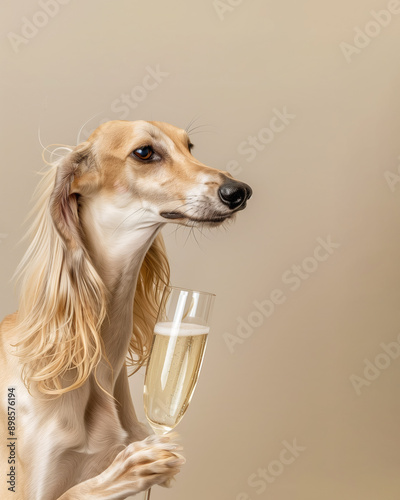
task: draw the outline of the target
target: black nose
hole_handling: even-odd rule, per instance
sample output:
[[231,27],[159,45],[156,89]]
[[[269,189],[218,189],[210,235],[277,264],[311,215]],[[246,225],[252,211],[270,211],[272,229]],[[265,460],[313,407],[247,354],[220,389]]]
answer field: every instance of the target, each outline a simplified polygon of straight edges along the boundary
[[232,210],[237,209],[240,207],[245,208],[246,201],[251,197],[252,193],[252,189],[247,184],[240,182],[230,180],[221,186],[218,191],[219,196],[222,202],[226,205]]

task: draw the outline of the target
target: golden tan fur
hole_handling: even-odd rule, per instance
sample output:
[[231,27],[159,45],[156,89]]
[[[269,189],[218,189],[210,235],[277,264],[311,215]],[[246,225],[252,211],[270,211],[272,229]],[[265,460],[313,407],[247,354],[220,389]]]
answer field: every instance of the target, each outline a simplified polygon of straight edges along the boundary
[[[66,155],[47,169],[39,186],[34,221],[29,232],[31,243],[17,271],[21,284],[19,312],[5,318],[0,327],[0,361],[2,365],[0,388],[4,396],[8,387],[15,387],[17,394],[17,494],[11,493],[3,482],[0,486],[0,497],[25,500],[120,499],[144,490],[155,484],[166,484],[178,471],[183,461],[169,437],[144,439],[148,431],[138,422],[131,400],[128,382],[128,365],[137,368],[144,364],[148,355],[162,287],[169,282],[169,266],[160,229],[168,222],[195,226],[199,221],[217,225],[245,206],[245,200],[237,210],[222,203],[218,191],[225,182],[234,183],[228,174],[201,164],[191,155],[187,133],[171,125],[157,122],[115,122],[107,123],[98,128],[87,141],[67,151]],[[7,409],[3,399],[1,405],[1,439],[7,440]],[[143,161],[134,152],[147,147],[154,149],[151,162]],[[7,454],[3,447],[0,458],[7,466]],[[250,187],[241,189],[249,197]]]

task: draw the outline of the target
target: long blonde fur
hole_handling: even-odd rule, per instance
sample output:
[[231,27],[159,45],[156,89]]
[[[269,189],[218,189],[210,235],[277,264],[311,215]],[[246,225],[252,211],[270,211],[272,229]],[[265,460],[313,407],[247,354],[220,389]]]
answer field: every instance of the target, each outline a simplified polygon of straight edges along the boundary
[[[36,192],[37,202],[31,214],[36,216],[28,233],[31,242],[16,272],[16,276],[21,283],[20,304],[16,329],[16,352],[23,366],[23,380],[29,390],[34,385],[40,393],[57,396],[80,387],[96,369],[102,357],[106,358],[100,332],[101,326],[106,316],[107,293],[103,283],[84,247],[72,252],[56,228],[51,212],[51,199],[55,188],[57,172],[64,159],[51,164],[44,174]],[[169,283],[170,272],[162,236],[158,235],[146,255],[140,271],[134,302],[134,324],[127,361],[127,365],[140,367],[145,363],[148,356],[155,321],[163,286]]]
[[133,332],[130,343],[126,364],[135,368],[130,375],[136,372],[139,368],[145,364],[148,357],[154,327],[164,287],[169,284],[170,278],[170,269],[163,238],[159,233],[146,255],[140,271],[134,299]]

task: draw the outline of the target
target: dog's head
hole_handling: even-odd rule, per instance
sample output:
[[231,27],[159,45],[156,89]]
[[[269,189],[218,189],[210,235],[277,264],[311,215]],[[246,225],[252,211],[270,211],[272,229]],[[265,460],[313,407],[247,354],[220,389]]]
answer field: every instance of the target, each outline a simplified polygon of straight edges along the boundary
[[[17,273],[24,278],[20,301],[21,343],[19,354],[23,363],[26,383],[36,382],[41,393],[58,395],[81,386],[98,365],[104,353],[102,327],[107,314],[108,301],[120,284],[123,269],[134,279],[134,265],[141,266],[135,290],[132,283],[125,283],[125,292],[134,294],[133,327],[127,364],[138,367],[146,361],[150,346],[163,286],[169,283],[169,265],[159,228],[169,222],[187,225],[207,224],[217,226],[244,208],[251,193],[250,187],[233,179],[228,173],[203,165],[192,156],[190,139],[185,131],[164,123],[139,121],[114,121],[103,124],[83,143],[77,146],[49,169],[42,179],[36,211],[37,215],[31,230],[33,238]],[[63,379],[67,370],[74,374],[70,383]],[[123,307],[129,307],[130,299],[123,301]],[[118,339],[112,339],[114,348]]]
[[234,180],[230,174],[205,165],[194,158],[191,151],[193,146],[186,131],[166,123],[141,121],[111,121],[102,125],[95,130],[86,143],[78,146],[72,154],[77,157],[71,162],[75,165],[70,194],[89,196],[93,193],[99,194],[119,209],[127,213],[140,209],[147,214],[141,218],[160,223],[172,222],[186,225],[195,225],[200,222],[212,225],[217,225],[230,218],[237,212],[244,208],[253,191],[247,184]]

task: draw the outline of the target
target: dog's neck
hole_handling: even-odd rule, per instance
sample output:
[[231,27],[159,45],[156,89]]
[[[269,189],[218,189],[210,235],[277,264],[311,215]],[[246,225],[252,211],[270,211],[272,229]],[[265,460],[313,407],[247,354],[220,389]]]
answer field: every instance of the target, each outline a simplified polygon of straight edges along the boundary
[[[124,364],[128,350],[133,328],[133,308],[136,286],[141,266],[145,256],[162,225],[158,222],[154,222],[142,208],[133,206],[120,208],[100,198],[97,199],[83,208],[81,218],[84,230],[87,248],[94,265],[106,287],[108,296],[107,315],[102,328],[102,338],[107,357],[112,367],[115,380]],[[99,382],[109,385],[109,374],[106,365],[102,363],[104,370],[97,371]]]

